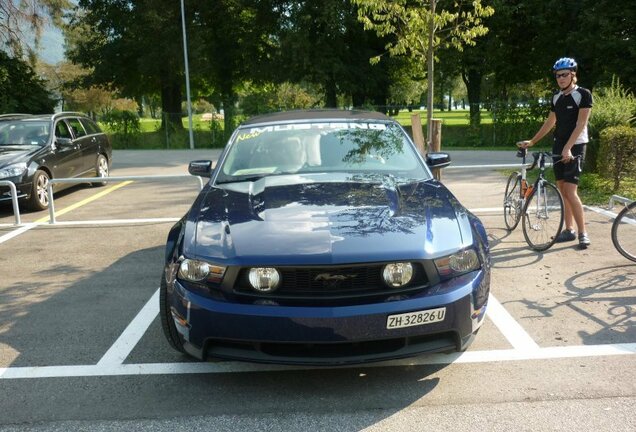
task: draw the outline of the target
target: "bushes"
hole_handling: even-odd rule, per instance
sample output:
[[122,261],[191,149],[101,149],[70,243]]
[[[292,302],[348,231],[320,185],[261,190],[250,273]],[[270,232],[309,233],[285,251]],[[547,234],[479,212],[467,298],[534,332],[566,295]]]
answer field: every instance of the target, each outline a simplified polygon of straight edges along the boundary
[[622,87],[618,79],[613,79],[611,86],[607,88],[600,88],[594,91],[594,101],[591,116],[589,122],[590,130],[593,137],[598,137],[601,131],[610,126],[627,125],[632,121],[636,115],[636,98],[627,90]]
[[604,146],[599,139],[602,131],[607,128],[621,125],[628,126],[636,114],[636,98],[628,91],[622,87],[618,79],[613,78],[611,87],[594,89],[594,102],[589,122],[590,136],[590,142],[587,150],[586,159],[586,164],[590,167],[591,171],[595,171],[604,174],[606,167],[599,166],[602,164],[598,159],[603,156],[603,151],[599,148]]
[[140,127],[140,121],[138,116],[135,112],[124,110],[112,110],[103,116],[101,121],[106,124],[108,130],[112,133],[111,137],[114,147],[119,148],[128,148],[134,146],[137,142],[141,130]]
[[621,180],[628,178],[636,178],[636,129],[626,126],[612,126],[603,130],[600,135],[600,143],[599,154],[597,162],[600,173],[604,176],[613,179],[613,191],[615,192],[619,189]]
[[492,112],[493,120],[493,131],[492,139],[493,145],[510,145],[534,135],[542,123],[549,113],[549,105],[540,103],[537,101],[532,100],[526,103],[508,102],[503,102],[493,103],[490,108]]

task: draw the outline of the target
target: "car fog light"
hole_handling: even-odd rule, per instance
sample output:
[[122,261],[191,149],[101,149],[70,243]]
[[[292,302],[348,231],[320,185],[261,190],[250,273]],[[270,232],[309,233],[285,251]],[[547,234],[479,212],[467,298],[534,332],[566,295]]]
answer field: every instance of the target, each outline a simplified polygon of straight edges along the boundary
[[385,282],[388,286],[396,288],[401,287],[407,284],[411,281],[413,274],[413,267],[411,263],[405,262],[395,263],[387,264],[384,268],[383,273],[383,277]]
[[280,275],[277,269],[273,268],[251,268],[248,275],[250,284],[254,290],[261,292],[271,292],[277,289],[280,282]]

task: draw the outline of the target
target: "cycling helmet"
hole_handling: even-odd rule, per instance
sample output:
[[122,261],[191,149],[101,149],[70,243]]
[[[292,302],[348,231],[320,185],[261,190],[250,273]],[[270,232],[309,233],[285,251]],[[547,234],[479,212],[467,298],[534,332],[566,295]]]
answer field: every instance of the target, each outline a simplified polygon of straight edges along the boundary
[[565,70],[566,69],[576,72],[577,70],[577,62],[572,58],[565,57],[558,59],[553,66],[553,71]]

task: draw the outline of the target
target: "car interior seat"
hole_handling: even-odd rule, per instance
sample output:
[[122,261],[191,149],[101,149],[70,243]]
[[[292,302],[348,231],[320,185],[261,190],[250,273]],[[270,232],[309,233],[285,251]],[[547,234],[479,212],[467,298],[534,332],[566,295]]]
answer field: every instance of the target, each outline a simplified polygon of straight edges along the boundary
[[280,171],[296,171],[304,165],[306,161],[306,155],[303,146],[299,137],[286,137],[276,142],[272,149],[274,152],[275,158]]

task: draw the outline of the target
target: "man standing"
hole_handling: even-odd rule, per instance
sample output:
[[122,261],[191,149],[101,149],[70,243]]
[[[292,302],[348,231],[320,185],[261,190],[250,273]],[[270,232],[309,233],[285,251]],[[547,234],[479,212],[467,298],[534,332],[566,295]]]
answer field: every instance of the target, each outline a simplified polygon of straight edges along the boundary
[[578,230],[579,247],[585,249],[591,244],[585,228],[585,219],[583,207],[577,191],[588,139],[588,130],[587,126],[592,106],[592,96],[590,90],[577,86],[577,64],[575,59],[565,57],[557,60],[552,69],[560,90],[553,95],[551,102],[551,112],[540,129],[532,139],[519,142],[518,146],[524,148],[530,147],[539,141],[555,126],[554,141],[552,151],[554,160],[553,167],[557,186],[564,200],[564,213],[565,229],[557,236],[557,242],[564,242],[576,240],[577,235],[574,229],[575,223]]

